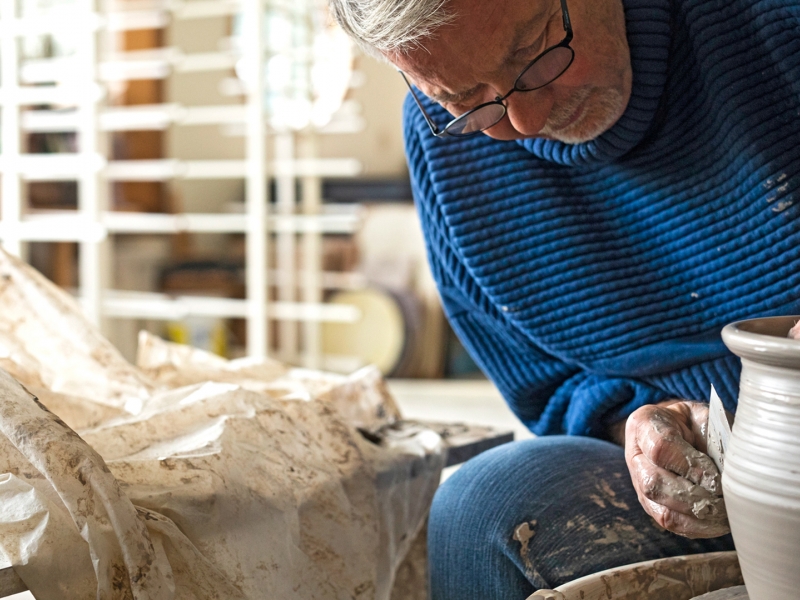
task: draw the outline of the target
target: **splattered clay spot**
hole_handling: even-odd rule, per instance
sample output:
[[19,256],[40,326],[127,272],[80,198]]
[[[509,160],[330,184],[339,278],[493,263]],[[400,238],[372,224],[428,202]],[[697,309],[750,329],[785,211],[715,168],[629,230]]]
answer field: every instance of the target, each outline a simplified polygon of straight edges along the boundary
[[516,527],[513,535],[513,539],[521,544],[520,555],[526,567],[529,571],[533,571],[534,569],[529,556],[529,546],[530,540],[534,537],[535,533],[534,527],[537,525],[537,521],[534,520],[529,522],[524,522]]
[[595,494],[591,494],[589,497],[590,500],[601,508],[605,509],[606,505],[604,501],[599,496]]
[[606,501],[613,506],[621,510],[630,510],[629,505],[624,501],[617,498],[617,494],[610,486],[606,480],[600,480],[597,486],[598,490],[602,492]]
[[521,543],[522,547],[520,552],[527,554],[530,539],[534,537],[535,533],[534,528],[538,522],[534,520],[529,522],[524,522],[517,527],[514,532],[513,539]]

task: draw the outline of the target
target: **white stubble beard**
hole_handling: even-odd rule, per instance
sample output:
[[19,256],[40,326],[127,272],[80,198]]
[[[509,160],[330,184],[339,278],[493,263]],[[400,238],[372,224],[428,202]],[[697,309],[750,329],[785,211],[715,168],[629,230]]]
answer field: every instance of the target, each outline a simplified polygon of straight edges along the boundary
[[[544,126],[538,134],[569,144],[580,144],[594,139],[612,127],[625,110],[626,104],[624,97],[617,89],[608,87],[586,87],[581,89],[563,103],[554,106]],[[576,111],[585,102],[583,113],[574,123],[566,124]]]

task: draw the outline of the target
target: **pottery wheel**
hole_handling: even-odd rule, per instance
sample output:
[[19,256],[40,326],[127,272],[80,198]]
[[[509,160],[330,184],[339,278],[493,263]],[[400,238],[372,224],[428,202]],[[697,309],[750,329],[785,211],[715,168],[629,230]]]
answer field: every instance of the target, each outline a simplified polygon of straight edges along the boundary
[[745,587],[746,586],[736,586],[738,587],[729,588],[705,594],[701,596],[697,596],[692,600],[750,600]]

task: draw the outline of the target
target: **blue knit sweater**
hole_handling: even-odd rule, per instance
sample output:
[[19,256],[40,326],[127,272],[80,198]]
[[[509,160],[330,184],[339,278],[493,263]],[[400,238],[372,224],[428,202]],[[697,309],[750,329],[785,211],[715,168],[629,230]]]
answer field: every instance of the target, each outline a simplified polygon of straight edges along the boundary
[[[800,2],[796,0],[624,0],[633,71],[633,92],[626,112],[613,128],[592,142],[576,145],[544,140],[502,143],[481,135],[460,140],[434,139],[413,101],[405,104],[406,147],[415,197],[433,270],[449,320],[471,354],[500,389],[514,413],[536,434],[604,435],[607,427],[642,405],[676,397],[706,401],[712,382],[730,410],[735,410],[740,365],[721,343],[720,329],[729,322],[758,316],[800,313]],[[430,101],[427,105],[437,122],[446,122],[448,113]]]

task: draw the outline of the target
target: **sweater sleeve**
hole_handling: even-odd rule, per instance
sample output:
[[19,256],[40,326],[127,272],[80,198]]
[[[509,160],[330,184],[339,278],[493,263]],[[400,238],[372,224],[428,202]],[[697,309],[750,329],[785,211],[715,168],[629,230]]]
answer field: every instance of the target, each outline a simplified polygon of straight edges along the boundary
[[459,293],[453,287],[441,286],[442,296],[450,322],[462,342],[487,376],[495,383],[514,414],[536,435],[561,434],[578,435],[605,438],[610,424],[624,419],[639,407],[669,399],[671,394],[641,381],[631,378],[608,377],[592,374],[547,355],[525,340],[500,327],[483,314],[465,309],[457,297]]

